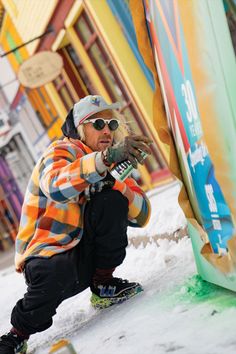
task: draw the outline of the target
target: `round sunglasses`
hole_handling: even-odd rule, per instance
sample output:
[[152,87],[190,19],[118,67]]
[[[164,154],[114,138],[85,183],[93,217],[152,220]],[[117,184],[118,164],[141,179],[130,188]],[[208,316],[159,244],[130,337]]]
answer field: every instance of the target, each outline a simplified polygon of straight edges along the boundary
[[110,130],[113,131],[117,130],[119,126],[119,120],[115,119],[110,119],[112,120],[100,118],[95,118],[93,119],[87,119],[87,120],[83,122],[83,124],[90,123],[92,123],[94,128],[97,130],[102,130],[105,126],[107,123]]

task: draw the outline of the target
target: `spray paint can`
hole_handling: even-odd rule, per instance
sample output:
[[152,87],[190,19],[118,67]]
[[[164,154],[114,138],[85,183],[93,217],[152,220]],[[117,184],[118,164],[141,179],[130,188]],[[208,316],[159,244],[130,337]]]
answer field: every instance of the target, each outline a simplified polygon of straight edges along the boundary
[[73,346],[69,340],[65,339],[61,339],[52,345],[49,351],[49,354],[77,354]]
[[[117,180],[121,182],[123,182],[132,172],[134,168],[129,160],[124,160],[111,169],[110,174]],[[149,155],[142,151],[141,155],[144,160],[145,158]]]

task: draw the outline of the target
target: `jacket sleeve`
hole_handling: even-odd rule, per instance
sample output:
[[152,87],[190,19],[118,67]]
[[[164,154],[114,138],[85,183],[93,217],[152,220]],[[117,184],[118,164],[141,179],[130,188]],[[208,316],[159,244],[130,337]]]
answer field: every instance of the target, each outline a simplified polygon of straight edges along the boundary
[[98,182],[104,178],[104,175],[100,175],[96,170],[95,161],[96,152],[85,155],[82,152],[78,157],[78,152],[70,146],[64,145],[52,147],[42,159],[39,171],[40,187],[42,191],[47,197],[56,202],[65,203],[78,197],[80,193],[84,191],[89,184]]
[[119,191],[128,199],[129,205],[128,220],[129,218],[129,226],[134,227],[144,227],[148,223],[151,213],[151,206],[149,201],[146,195],[138,185],[135,180],[131,178],[127,178],[124,182],[120,182],[116,180],[113,189]]

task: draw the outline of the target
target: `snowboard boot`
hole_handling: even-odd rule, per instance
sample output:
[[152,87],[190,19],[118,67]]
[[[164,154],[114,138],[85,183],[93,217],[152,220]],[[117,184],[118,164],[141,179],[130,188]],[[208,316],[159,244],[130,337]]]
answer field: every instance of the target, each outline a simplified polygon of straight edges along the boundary
[[94,308],[103,309],[108,307],[114,304],[120,303],[128,299],[137,294],[143,290],[142,286],[136,282],[129,282],[128,280],[124,280],[120,278],[113,277],[106,282],[92,285],[90,287],[92,294],[90,301]]
[[27,340],[23,338],[12,332],[10,332],[0,337],[0,354],[25,354],[27,350]]

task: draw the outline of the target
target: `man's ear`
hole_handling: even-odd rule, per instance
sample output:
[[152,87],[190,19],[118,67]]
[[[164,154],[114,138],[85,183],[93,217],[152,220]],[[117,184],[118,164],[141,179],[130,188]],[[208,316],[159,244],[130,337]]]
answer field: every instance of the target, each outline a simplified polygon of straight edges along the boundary
[[80,139],[80,137],[74,124],[73,113],[73,109],[71,109],[66,118],[65,121],[62,126],[61,129],[64,135],[65,136],[69,138],[78,139]]

